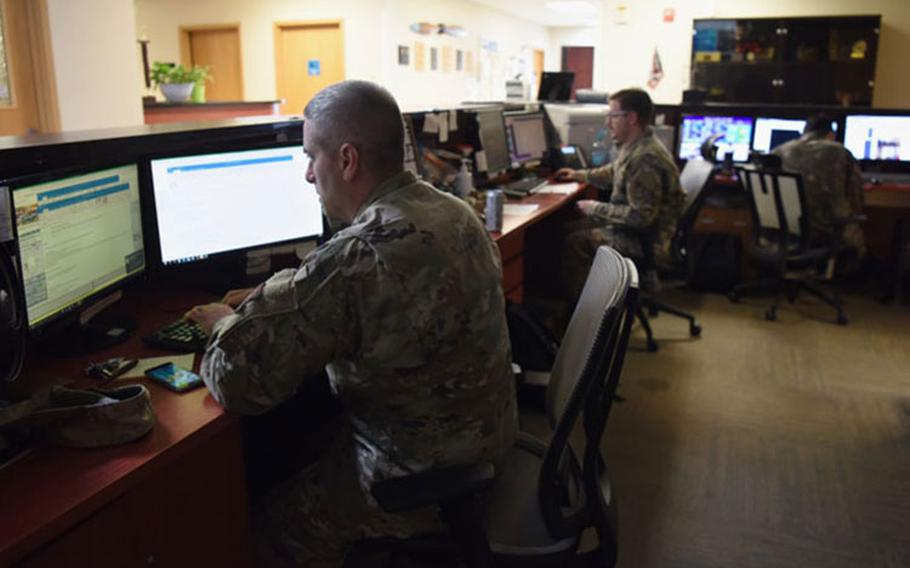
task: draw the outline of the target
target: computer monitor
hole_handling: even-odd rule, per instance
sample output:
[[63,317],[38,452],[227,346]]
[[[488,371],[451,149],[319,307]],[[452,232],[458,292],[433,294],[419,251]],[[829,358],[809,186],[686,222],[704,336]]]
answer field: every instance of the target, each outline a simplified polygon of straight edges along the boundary
[[538,92],[538,101],[569,101],[571,97],[574,80],[575,72],[566,72],[542,72]]
[[32,334],[39,334],[53,323],[81,312],[143,272],[146,266],[137,164],[129,164],[110,168],[79,172],[71,170],[44,173],[37,176],[11,181],[13,201],[15,239],[25,300],[28,326]]
[[755,120],[754,136],[752,145],[752,149],[759,152],[767,153],[784,143],[802,136],[807,121],[803,119],[790,119],[763,117],[760,117]]
[[543,112],[536,112],[532,113],[503,113],[504,120],[509,144],[511,161],[518,164],[527,164],[540,161],[548,150]]
[[296,241],[319,238],[324,232],[322,209],[314,186],[305,180],[306,164],[301,145],[287,146],[158,158],[150,160],[154,214],[157,223],[158,249],[162,265],[173,265],[203,260],[217,254],[247,250]]
[[708,138],[716,134],[721,135],[716,144],[718,148],[717,158],[722,159],[726,154],[731,153],[734,162],[744,162],[748,160],[753,124],[753,119],[749,117],[721,116],[684,116],[680,133],[679,158],[685,160],[691,159],[701,155],[700,149],[703,142]]
[[502,111],[498,109],[476,111],[476,116],[481,147],[478,151],[478,169],[483,170],[484,160],[488,176],[494,176],[509,169],[511,165],[505,125],[503,118]]
[[910,161],[910,116],[904,115],[847,115],[844,137],[844,144],[857,160],[878,161],[895,161],[906,162]]

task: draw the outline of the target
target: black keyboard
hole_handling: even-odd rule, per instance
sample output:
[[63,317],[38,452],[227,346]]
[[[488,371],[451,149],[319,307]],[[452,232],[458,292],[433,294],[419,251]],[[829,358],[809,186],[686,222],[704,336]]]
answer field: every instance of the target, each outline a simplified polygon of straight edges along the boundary
[[208,337],[196,323],[181,319],[171,323],[143,339],[148,344],[160,348],[182,352],[203,352],[208,342]]
[[507,195],[517,195],[521,196],[533,194],[547,184],[547,178],[542,178],[530,177],[517,180],[504,185],[503,192]]

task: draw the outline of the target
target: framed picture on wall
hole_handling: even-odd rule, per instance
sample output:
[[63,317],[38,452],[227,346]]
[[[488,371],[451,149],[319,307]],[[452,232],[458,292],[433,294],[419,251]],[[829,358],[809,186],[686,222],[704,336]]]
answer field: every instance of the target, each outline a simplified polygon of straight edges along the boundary
[[459,49],[454,53],[456,54],[455,59],[455,69],[460,72],[464,70],[464,54],[463,50]]
[[425,44],[421,42],[415,42],[414,47],[414,69],[417,71],[424,71],[425,67]]
[[438,69],[438,47],[430,47],[430,70],[434,70],[434,71]]
[[409,65],[410,61],[410,51],[408,46],[402,45],[398,45],[398,64],[404,66]]

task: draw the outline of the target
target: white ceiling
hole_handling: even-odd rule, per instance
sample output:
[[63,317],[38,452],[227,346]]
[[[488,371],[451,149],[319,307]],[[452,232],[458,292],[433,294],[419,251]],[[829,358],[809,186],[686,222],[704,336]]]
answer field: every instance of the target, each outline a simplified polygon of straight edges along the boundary
[[522,18],[547,27],[589,27],[598,25],[602,19],[603,0],[584,0],[596,8],[597,13],[593,15],[588,13],[579,14],[556,12],[547,7],[547,3],[553,0],[469,0],[470,2],[500,11],[513,16]]

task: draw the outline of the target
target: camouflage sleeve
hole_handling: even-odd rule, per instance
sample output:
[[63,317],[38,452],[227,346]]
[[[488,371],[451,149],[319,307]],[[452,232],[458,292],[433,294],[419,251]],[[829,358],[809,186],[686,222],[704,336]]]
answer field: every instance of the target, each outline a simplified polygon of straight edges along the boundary
[[650,167],[646,162],[628,166],[624,179],[628,203],[602,203],[598,205],[593,214],[595,218],[609,224],[621,225],[637,229],[642,229],[652,226],[657,219],[661,205],[663,180],[659,169]]
[[588,183],[593,183],[599,186],[605,187],[612,183],[613,180],[614,168],[613,162],[600,167],[578,171],[581,177],[581,181]]
[[228,410],[242,414],[260,414],[290,398],[304,379],[320,371],[335,356],[342,330],[351,332],[347,314],[344,280],[337,258],[330,253],[321,255],[316,250],[299,270],[288,270],[277,273],[232,315],[218,322],[201,364],[201,374],[213,397]]
[[847,197],[853,214],[859,214],[863,212],[864,204],[864,183],[858,163],[849,151],[845,152],[847,159]]

